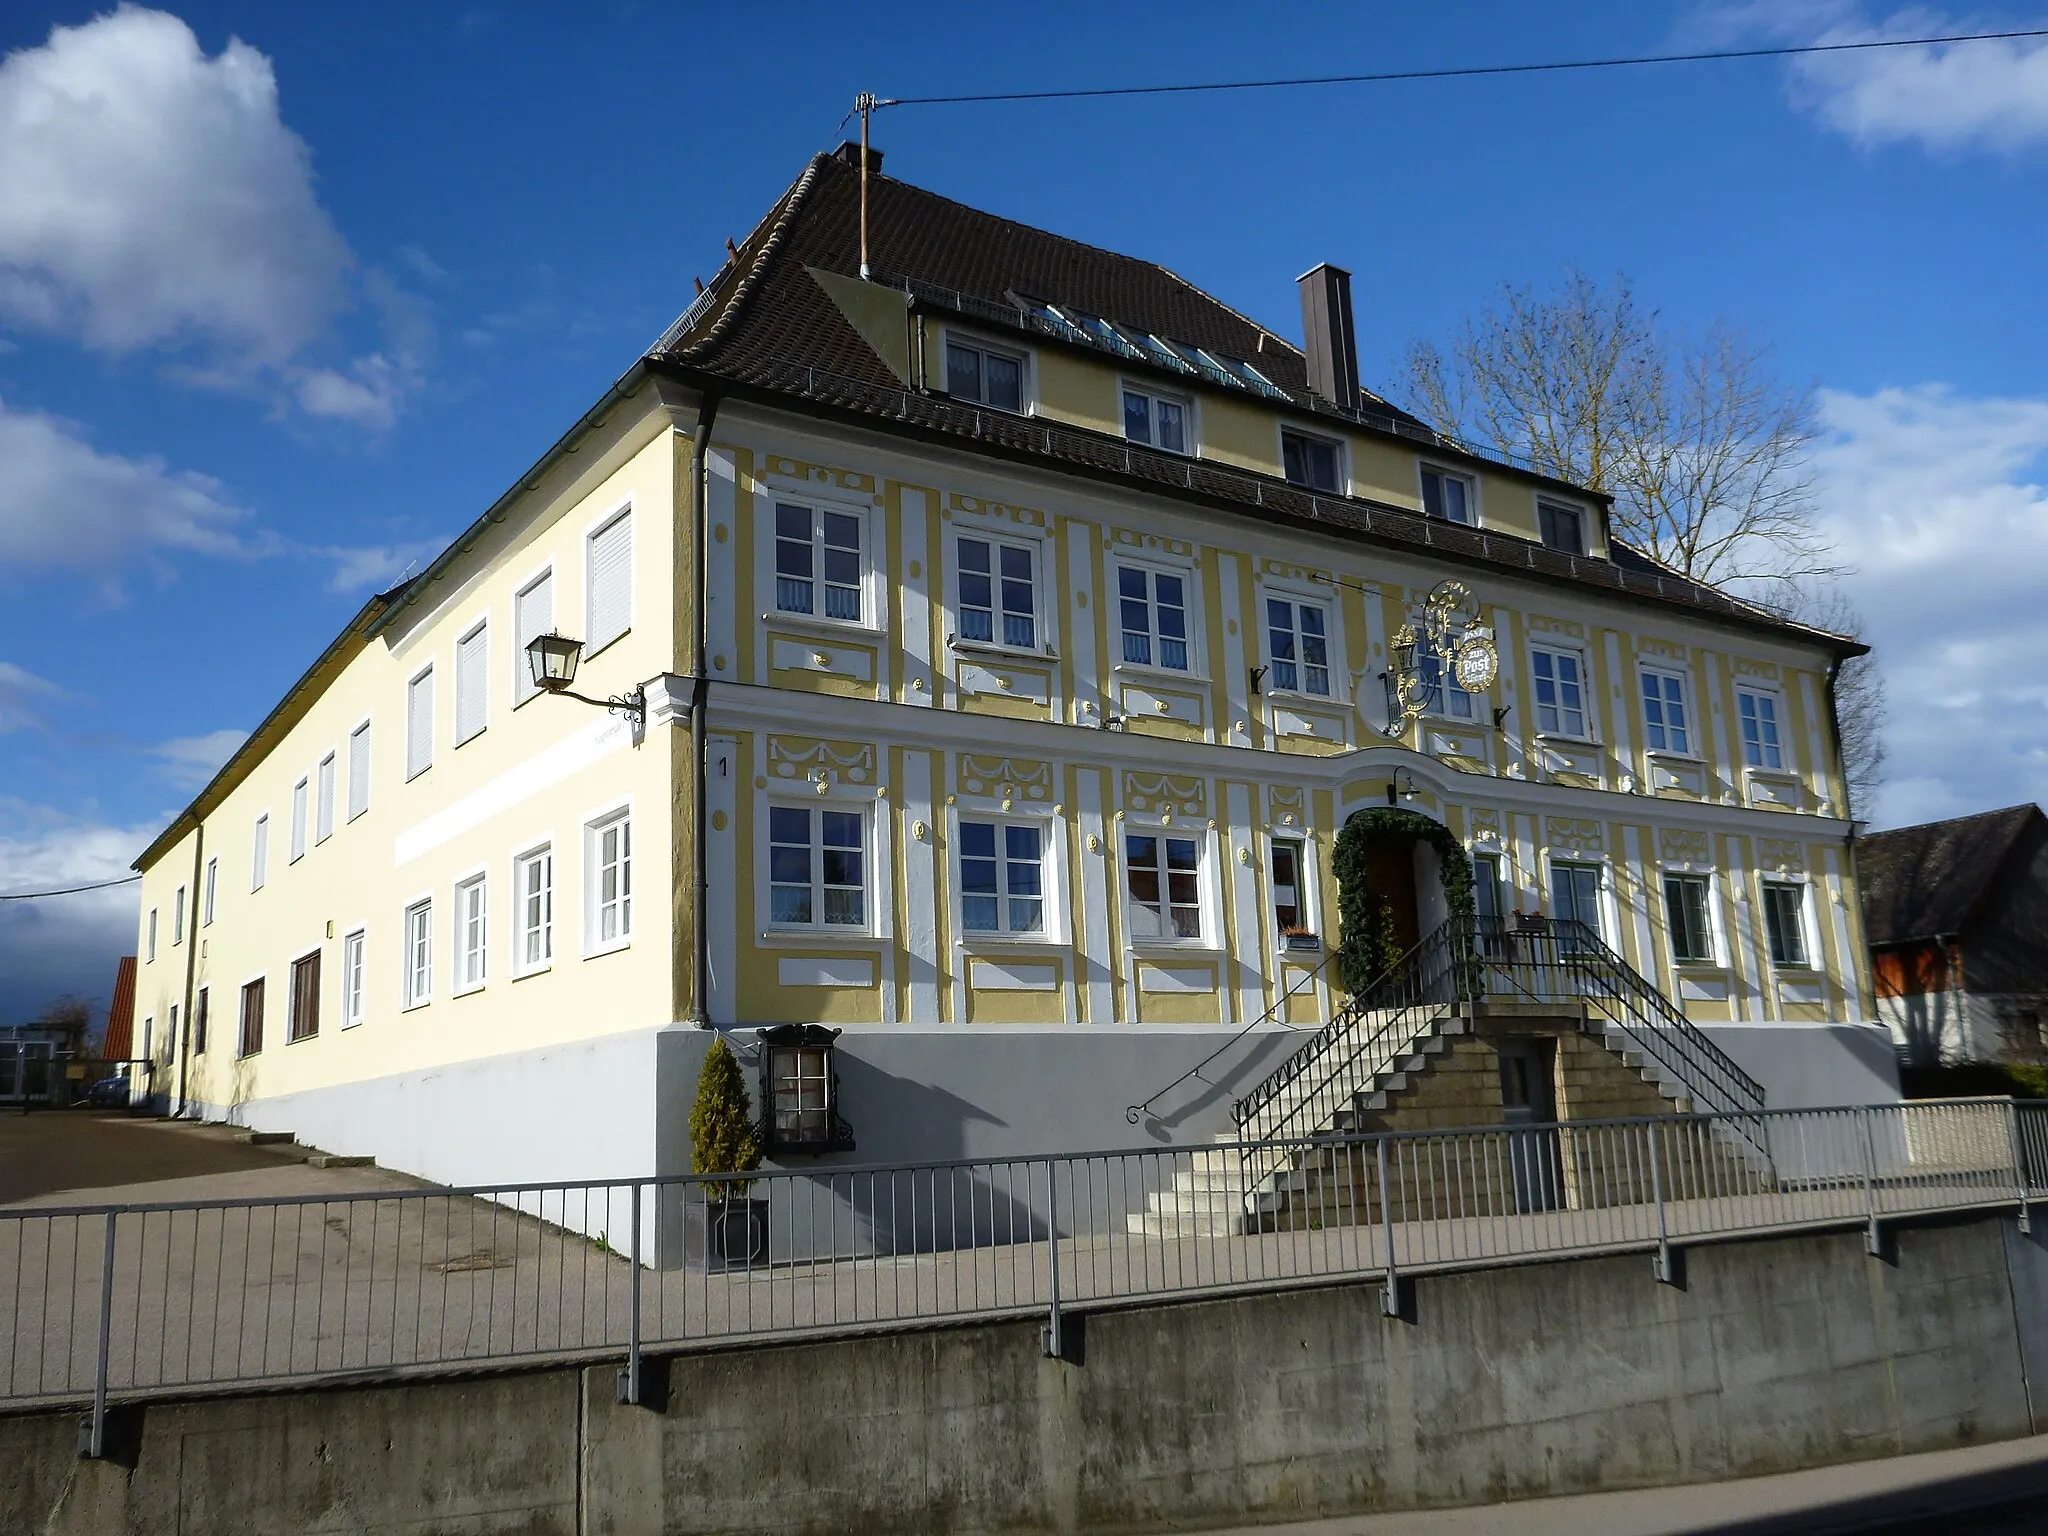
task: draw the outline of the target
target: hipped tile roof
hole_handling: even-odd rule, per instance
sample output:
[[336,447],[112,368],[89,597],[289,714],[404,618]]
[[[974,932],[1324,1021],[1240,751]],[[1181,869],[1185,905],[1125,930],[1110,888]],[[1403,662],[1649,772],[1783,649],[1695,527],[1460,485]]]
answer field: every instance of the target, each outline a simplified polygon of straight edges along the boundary
[[[813,267],[852,276],[859,268],[859,172],[847,159],[822,154],[813,159],[707,289],[649,352],[650,363],[839,411],[883,418],[899,428],[973,439],[1005,456],[1040,459],[1241,510],[1276,522],[1316,525],[1338,533],[1689,608],[1854,655],[1866,649],[1852,640],[1790,622],[1712,587],[1691,580],[1614,540],[1611,559],[1569,556],[1516,536],[1452,524],[1366,498],[1313,494],[1271,476],[1145,450],[1103,433],[977,408],[906,388],[806,270]],[[1162,267],[997,217],[871,170],[869,185],[870,266],[880,280],[954,292],[980,318],[1008,313],[1025,327],[1012,295],[1059,304],[1245,361],[1306,403],[1307,367],[1299,349]],[[1459,453],[1415,417],[1368,393],[1354,423]]]

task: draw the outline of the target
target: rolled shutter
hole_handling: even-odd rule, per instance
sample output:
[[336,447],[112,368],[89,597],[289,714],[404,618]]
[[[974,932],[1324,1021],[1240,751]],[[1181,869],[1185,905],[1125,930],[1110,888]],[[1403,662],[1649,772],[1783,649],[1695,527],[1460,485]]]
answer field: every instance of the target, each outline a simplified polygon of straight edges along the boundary
[[522,701],[538,691],[532,680],[531,667],[526,654],[527,647],[534,638],[552,632],[555,626],[552,587],[552,572],[540,578],[515,598],[515,652],[513,659],[515,701]]
[[335,778],[337,767],[336,757],[330,753],[321,760],[318,766],[316,781],[315,842],[324,841],[333,834],[336,794]]
[[370,750],[371,739],[370,727],[366,722],[352,733],[349,742],[348,816],[351,820],[367,811],[369,803]]
[[630,510],[590,536],[588,543],[588,599],[589,633],[586,640],[587,649],[593,652],[625,632],[632,623],[632,522]]
[[408,780],[425,771],[433,762],[433,722],[434,718],[433,673],[430,669],[409,682],[407,699],[407,774]]
[[458,642],[456,652],[456,711],[455,740],[459,744],[484,731],[487,719],[488,669],[488,627],[481,625]]

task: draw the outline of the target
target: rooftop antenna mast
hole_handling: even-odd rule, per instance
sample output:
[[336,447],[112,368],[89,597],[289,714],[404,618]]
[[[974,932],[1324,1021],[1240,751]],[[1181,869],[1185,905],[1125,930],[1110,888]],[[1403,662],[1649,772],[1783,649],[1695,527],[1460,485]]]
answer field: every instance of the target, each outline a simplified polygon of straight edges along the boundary
[[871,114],[878,101],[872,93],[862,92],[857,95],[855,106],[860,115],[861,123],[859,186],[859,276],[864,281],[870,280],[868,229],[869,132]]

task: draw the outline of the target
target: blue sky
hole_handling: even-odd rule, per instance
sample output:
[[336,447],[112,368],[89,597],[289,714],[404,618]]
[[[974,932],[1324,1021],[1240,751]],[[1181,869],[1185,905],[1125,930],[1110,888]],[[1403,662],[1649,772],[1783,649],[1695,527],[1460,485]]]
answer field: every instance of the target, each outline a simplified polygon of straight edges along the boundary
[[[0,685],[0,892],[117,875],[362,602],[478,514],[633,361],[837,126],[857,90],[897,95],[1422,67],[2044,23],[2044,11],[1896,12],[1846,2],[1719,7],[1446,3],[1428,7],[1182,5],[1171,16],[1094,7],[520,6],[189,4],[169,12],[18,0],[0,11]],[[896,109],[876,121],[890,172],[991,210],[1161,262],[1288,334],[1299,332],[1294,275],[1325,258],[1353,269],[1362,365],[1383,382],[1409,337],[1440,336],[1505,280],[1547,282],[1567,263],[1621,273],[1675,326],[1729,319],[1769,345],[1787,377],[1819,387],[1827,433],[1815,458],[1824,522],[1846,554],[1893,692],[1892,777],[1874,817],[1886,825],[2048,797],[2048,494],[2043,259],[2048,227],[2048,50],[2022,42],[1926,53],[1083,103]],[[132,893],[0,906],[0,1020],[67,988],[102,996],[133,931]]]

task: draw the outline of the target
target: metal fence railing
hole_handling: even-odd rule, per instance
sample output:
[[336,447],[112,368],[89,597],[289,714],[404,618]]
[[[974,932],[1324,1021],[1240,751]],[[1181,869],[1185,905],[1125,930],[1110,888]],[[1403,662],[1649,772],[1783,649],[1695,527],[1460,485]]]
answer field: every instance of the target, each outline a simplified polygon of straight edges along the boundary
[[907,1166],[756,1172],[741,1192],[700,1177],[84,1207],[16,1206],[0,1213],[0,1406],[92,1402],[93,1449],[110,1399],[245,1384],[313,1381],[523,1360],[622,1358],[634,1392],[643,1350],[908,1326],[956,1318],[1043,1315],[1055,1350],[1064,1310],[1207,1293],[1379,1276],[1396,1296],[1401,1274],[1574,1253],[1642,1249],[1819,1226],[1878,1223],[1919,1212],[2048,1200],[2048,1105],[1979,1100],[1755,1113],[1738,1139],[1710,1115],[1310,1139],[1268,1145],[1286,1168],[1253,1186],[1241,1143]]

